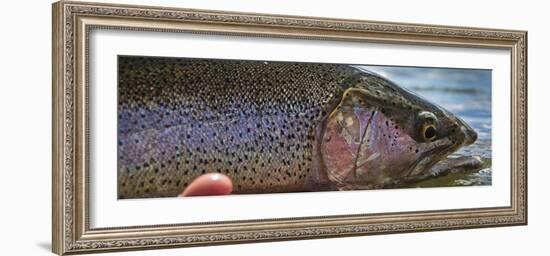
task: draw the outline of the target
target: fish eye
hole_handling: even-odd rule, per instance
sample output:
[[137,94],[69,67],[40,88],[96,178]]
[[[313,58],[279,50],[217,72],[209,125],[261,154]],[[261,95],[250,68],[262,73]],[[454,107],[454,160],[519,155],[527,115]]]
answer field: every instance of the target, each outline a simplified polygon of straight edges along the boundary
[[424,140],[427,141],[434,141],[437,135],[437,128],[432,124],[424,124],[422,128],[422,135]]
[[423,141],[428,142],[430,142],[436,139],[438,134],[437,126],[438,124],[437,117],[431,112],[425,111],[423,111],[418,114],[418,120],[420,125],[419,128],[419,132],[421,137]]

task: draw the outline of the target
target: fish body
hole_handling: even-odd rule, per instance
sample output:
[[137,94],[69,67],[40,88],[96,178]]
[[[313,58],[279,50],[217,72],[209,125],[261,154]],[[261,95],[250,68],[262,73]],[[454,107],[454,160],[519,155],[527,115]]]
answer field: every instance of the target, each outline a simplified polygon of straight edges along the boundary
[[266,193],[377,188],[394,179],[423,174],[439,161],[462,146],[475,142],[475,132],[462,121],[445,110],[403,89],[380,76],[354,66],[338,64],[144,57],[120,56],[119,60],[118,131],[118,198],[166,197],[179,195],[198,175],[213,172],[223,173],[233,181],[234,193]]

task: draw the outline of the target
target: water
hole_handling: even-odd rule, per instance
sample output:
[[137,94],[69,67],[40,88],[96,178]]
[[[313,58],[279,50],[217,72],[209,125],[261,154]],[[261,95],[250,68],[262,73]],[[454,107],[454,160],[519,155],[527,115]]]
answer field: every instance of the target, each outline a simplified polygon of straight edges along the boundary
[[462,148],[449,157],[466,156],[480,156],[485,163],[485,169],[464,173],[456,173],[412,184],[411,187],[465,186],[474,185],[491,185],[492,170],[491,165],[491,132],[492,128],[491,107],[491,70],[432,68],[401,67],[367,66],[366,68],[379,74],[393,81],[399,85],[430,101],[443,107],[462,119],[478,133],[478,139],[473,145]]

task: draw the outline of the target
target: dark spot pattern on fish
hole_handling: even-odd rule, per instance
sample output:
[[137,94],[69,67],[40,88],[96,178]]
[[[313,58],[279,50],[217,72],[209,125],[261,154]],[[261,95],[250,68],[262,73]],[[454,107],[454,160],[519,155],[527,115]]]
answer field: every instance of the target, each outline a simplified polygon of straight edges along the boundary
[[[378,183],[385,178],[403,174],[407,171],[424,169],[434,164],[441,157],[455,150],[463,144],[459,135],[443,154],[427,161],[426,152],[436,146],[429,147],[419,138],[417,113],[427,110],[449,123],[441,122],[440,132],[445,138],[457,137],[456,121],[449,113],[405,91],[382,77],[364,72],[350,65],[314,63],[303,63],[120,56],[119,62],[118,107],[118,198],[176,196],[199,175],[210,172],[224,173],[234,181],[234,193],[263,193],[309,191],[315,185],[317,190],[334,189],[333,170],[327,167],[327,161],[340,161],[343,151],[329,151],[323,153],[318,144],[325,125],[341,111],[350,118],[337,121],[340,131],[325,139],[335,141],[347,130],[345,122],[352,122],[358,132],[346,136],[353,136],[349,143],[364,144],[353,157],[355,162],[372,157],[370,150],[384,144],[383,149],[398,152],[404,139],[414,147],[404,147],[415,152],[411,159],[397,168],[400,172],[387,174],[388,166],[371,173],[372,179],[360,175],[363,181]],[[343,180],[338,190],[357,182]],[[343,94],[357,87],[349,97]],[[365,125],[369,119],[373,122],[367,130]],[[364,110],[373,111],[368,116]]]
[[[306,175],[302,172],[310,169],[313,128],[325,110],[319,102],[328,102],[334,95],[330,93],[340,91],[341,81],[351,72],[358,72],[346,66],[314,64],[307,65],[264,62],[236,61],[219,61],[125,57],[119,59],[120,70],[119,85],[119,169],[127,169],[136,174],[128,184],[139,184],[139,186],[119,188],[119,193],[130,197],[144,195],[146,189],[157,196],[172,196],[182,191],[182,184],[187,184],[200,174],[223,169],[228,176],[235,180],[245,183],[238,192],[244,193],[261,189],[269,192],[302,190]],[[161,175],[168,180],[144,184],[140,181],[155,175]],[[256,169],[274,170],[276,175],[257,174]],[[130,178],[121,171],[118,178],[124,180]],[[169,180],[179,180],[179,183],[169,184]],[[247,169],[252,159],[253,168]],[[321,84],[327,88],[320,88]]]

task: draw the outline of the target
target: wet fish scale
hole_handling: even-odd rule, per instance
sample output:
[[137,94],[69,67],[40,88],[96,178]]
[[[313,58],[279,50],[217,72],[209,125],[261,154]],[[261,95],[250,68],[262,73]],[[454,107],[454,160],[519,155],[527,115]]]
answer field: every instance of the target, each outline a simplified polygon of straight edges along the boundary
[[234,61],[190,59],[166,59],[131,57],[119,58],[119,181],[119,196],[123,198],[155,196],[173,196],[178,194],[198,175],[208,172],[218,172],[226,174],[233,180],[236,193],[261,192],[304,191],[307,174],[311,168],[314,127],[322,117],[326,107],[318,102],[328,102],[335,92],[339,92],[344,78],[357,71],[346,66],[321,64],[300,64],[273,62]]
[[[224,173],[232,179],[235,193],[265,193],[322,190],[376,188],[403,176],[422,175],[436,163],[464,145],[470,144],[478,137],[471,128],[447,111],[403,89],[380,76],[350,65],[332,64],[172,58],[119,56],[118,139],[118,198],[176,196],[199,175],[209,172]],[[429,125],[432,137],[428,139],[423,133]]]

